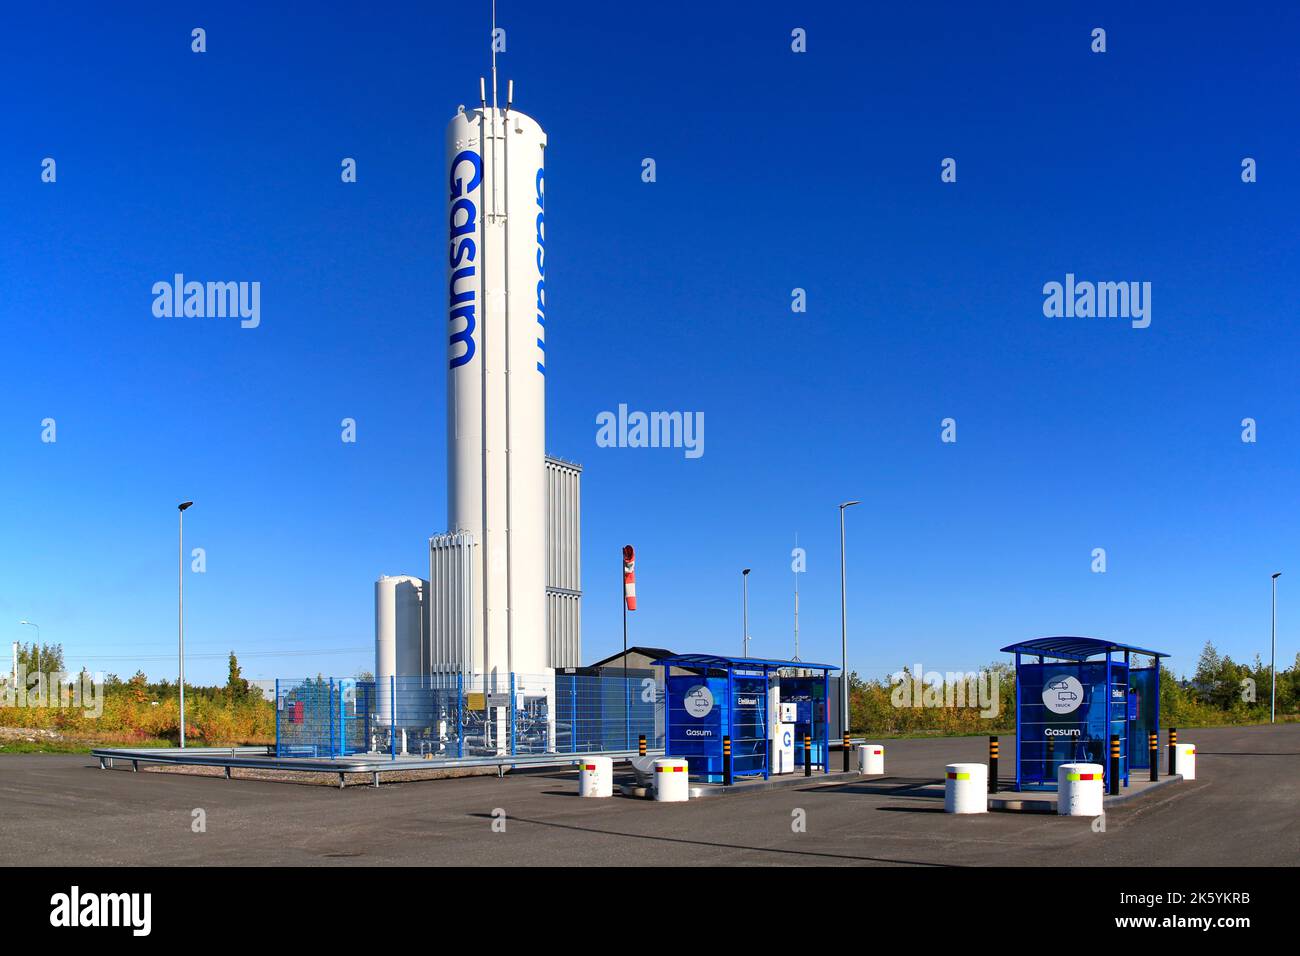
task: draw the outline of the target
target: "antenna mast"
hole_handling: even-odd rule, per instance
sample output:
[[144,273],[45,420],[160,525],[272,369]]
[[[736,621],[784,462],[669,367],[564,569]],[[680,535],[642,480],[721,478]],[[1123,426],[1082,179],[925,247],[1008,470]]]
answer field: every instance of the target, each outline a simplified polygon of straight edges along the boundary
[[[800,661],[799,652],[799,598],[797,561],[798,557],[796,552],[796,565],[793,570],[794,578],[794,653],[793,660],[797,662]],[[795,548],[797,553],[798,547],[798,537],[796,532],[795,539]]]

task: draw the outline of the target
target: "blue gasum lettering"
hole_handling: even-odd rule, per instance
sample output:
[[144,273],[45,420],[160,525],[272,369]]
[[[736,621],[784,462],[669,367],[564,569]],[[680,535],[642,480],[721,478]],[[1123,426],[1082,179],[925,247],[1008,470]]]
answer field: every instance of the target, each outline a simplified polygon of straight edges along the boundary
[[544,375],[545,283],[544,249],[545,245],[544,230],[544,168],[539,168],[536,175],[536,203],[539,210],[536,219],[536,239],[538,248],[536,258],[539,279],[536,288],[536,306],[538,329],[538,343],[539,355],[537,363],[538,371]]
[[[473,278],[476,274],[475,262],[478,248],[472,237],[478,230],[476,205],[470,195],[482,184],[482,164],[480,156],[472,150],[462,150],[452,161],[450,170],[449,253],[449,266],[453,270],[449,281],[449,368],[453,370],[469,363],[476,353],[475,335],[476,327],[475,315],[477,288]],[[464,348],[457,354],[457,345]]]

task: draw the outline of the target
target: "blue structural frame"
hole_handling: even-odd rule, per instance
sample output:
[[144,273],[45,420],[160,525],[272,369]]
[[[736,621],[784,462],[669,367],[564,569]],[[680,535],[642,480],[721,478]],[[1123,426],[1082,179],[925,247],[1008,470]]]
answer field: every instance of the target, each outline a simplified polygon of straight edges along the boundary
[[[788,688],[796,688],[795,693],[817,698],[814,688],[820,688],[821,717],[817,713],[817,699],[804,700],[810,731],[821,729],[813,745],[811,765],[821,764],[823,773],[829,773],[829,734],[830,672],[840,670],[837,665],[705,654],[682,654],[658,658],[654,663],[665,668],[664,742],[666,756],[686,757],[691,775],[714,783],[722,779],[722,736],[731,736],[733,748],[733,777],[762,775],[766,780],[771,774],[767,736],[767,689],[771,675],[794,669],[820,672],[820,676],[803,677],[781,676],[782,700],[787,701]],[[679,753],[674,752],[673,721],[675,705],[684,706],[681,688],[691,682],[725,692],[725,701],[708,727],[695,728],[702,734],[689,742],[677,741]],[[758,702],[742,711],[751,721],[742,724],[736,721],[742,713],[737,694],[757,693],[761,687]],[[742,735],[736,731],[752,727],[757,720],[762,738]],[[795,741],[795,762],[802,767],[802,739]],[[699,673],[688,677],[670,676],[673,667]],[[742,689],[737,689],[738,680],[742,682]]]
[[[1120,780],[1127,787],[1131,769],[1149,767],[1148,733],[1159,733],[1159,668],[1164,652],[1087,637],[1060,636],[1031,639],[1000,649],[1016,656],[1016,790],[1056,790],[1056,764],[1078,760],[1100,763],[1110,784],[1109,736],[1118,733],[1121,743]],[[1052,710],[1046,694],[1055,687],[1072,699],[1073,693],[1065,683],[1054,683],[1058,677],[1073,678],[1083,687],[1082,699],[1071,711]],[[1149,656],[1154,661],[1150,667],[1132,668],[1132,653]],[[1106,688],[1099,715],[1094,713],[1098,687]],[[1113,659],[1114,652],[1123,652],[1123,663]],[[1058,751],[1056,745],[1058,738],[1065,745]]]

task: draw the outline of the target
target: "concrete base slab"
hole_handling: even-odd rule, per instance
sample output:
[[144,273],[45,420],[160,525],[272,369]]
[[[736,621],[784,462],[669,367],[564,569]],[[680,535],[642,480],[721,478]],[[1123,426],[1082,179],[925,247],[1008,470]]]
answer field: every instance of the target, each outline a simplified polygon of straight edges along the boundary
[[[1055,791],[1004,791],[990,796],[988,806],[991,811],[1057,814],[1059,794]],[[1121,788],[1119,795],[1103,795],[1103,810],[1137,799],[1163,787],[1182,781],[1181,775],[1176,774],[1171,776],[1163,776],[1157,781],[1131,779],[1130,787]]]
[[[852,771],[848,772],[816,773],[806,777],[800,773],[774,776],[767,779],[739,780],[730,785],[704,783],[692,784],[690,788],[691,799],[772,791],[833,784],[840,785],[852,780],[871,779]],[[633,783],[621,784],[619,790],[626,796],[653,799],[652,788]]]

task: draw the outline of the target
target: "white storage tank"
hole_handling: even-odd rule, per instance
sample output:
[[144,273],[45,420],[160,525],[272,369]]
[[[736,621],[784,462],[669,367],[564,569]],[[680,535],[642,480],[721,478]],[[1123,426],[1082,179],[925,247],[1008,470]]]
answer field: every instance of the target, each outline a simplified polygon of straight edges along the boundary
[[375,586],[376,694],[375,718],[382,725],[392,722],[392,677],[400,678],[398,717],[405,723],[403,702],[410,687],[427,675],[428,665],[425,649],[424,611],[427,582],[417,576],[380,576]]
[[470,532],[478,548],[473,600],[470,672],[503,680],[508,673],[542,674],[549,668],[546,605],[545,325],[546,317],[545,200],[544,158],[547,136],[536,120],[508,107],[480,106],[459,111],[446,130],[448,246],[448,524],[450,532]]

